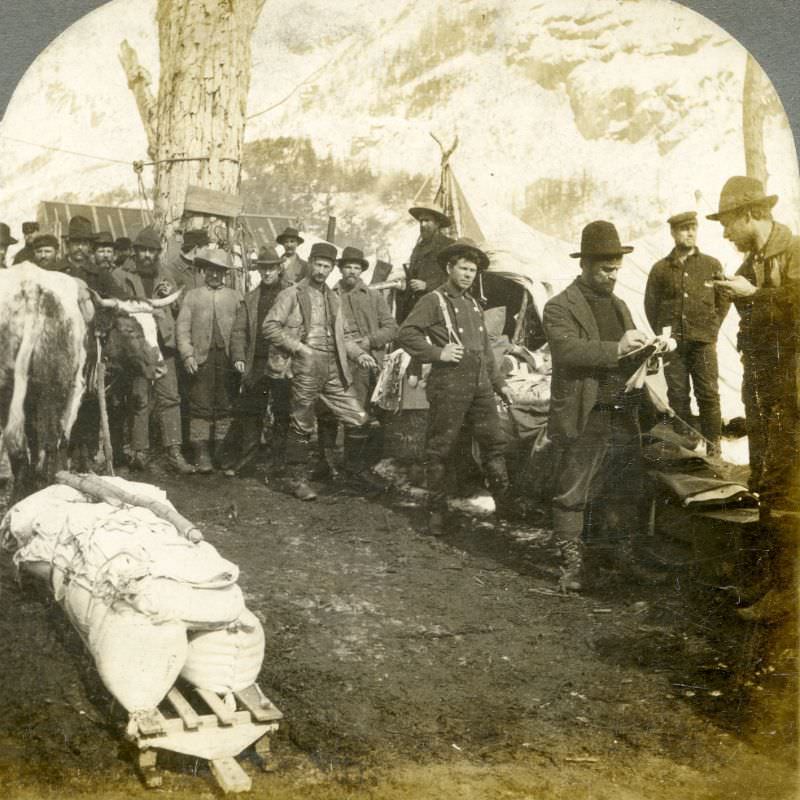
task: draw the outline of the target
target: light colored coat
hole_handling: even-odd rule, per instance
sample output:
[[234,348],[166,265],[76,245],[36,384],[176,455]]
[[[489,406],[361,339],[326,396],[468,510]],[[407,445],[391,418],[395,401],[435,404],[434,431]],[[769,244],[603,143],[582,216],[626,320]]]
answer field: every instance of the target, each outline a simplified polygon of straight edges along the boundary
[[226,354],[230,353],[231,334],[237,309],[242,301],[240,294],[235,290],[225,287],[214,290],[205,286],[190,290],[186,295],[177,318],[177,343],[180,356],[185,361],[193,355],[199,367],[207,360],[213,334],[213,323],[215,318],[225,344]]

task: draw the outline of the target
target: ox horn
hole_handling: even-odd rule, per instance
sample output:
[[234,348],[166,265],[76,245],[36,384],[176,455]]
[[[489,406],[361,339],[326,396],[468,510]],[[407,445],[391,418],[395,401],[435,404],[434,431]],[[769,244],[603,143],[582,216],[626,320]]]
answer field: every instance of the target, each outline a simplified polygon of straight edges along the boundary
[[175,302],[182,293],[184,288],[180,288],[175,292],[163,298],[151,299],[147,301],[152,308],[160,308],[168,306]]
[[96,301],[101,307],[115,309],[119,309],[120,305],[120,301],[114,298],[103,298],[95,294]]

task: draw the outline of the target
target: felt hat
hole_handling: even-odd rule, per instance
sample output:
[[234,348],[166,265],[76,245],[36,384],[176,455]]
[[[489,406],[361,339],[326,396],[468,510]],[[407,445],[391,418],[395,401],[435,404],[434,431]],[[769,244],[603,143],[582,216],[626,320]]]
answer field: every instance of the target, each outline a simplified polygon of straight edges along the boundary
[[451,225],[451,221],[441,208],[432,204],[430,205],[420,205],[412,207],[408,210],[410,215],[419,221],[421,216],[433,216],[436,220],[439,227],[447,227]]
[[688,211],[676,214],[670,217],[667,221],[671,228],[675,228],[690,224],[697,224],[697,212],[693,211]]
[[114,250],[120,251],[128,249],[132,247],[132,240],[128,237],[118,237],[114,243]]
[[22,223],[22,231],[23,235],[31,234],[37,232],[39,229],[39,223],[35,221],[27,221]]
[[0,223],[0,246],[7,246],[13,244],[15,244],[19,241],[10,235],[10,229],[8,225],[4,223]]
[[32,239],[30,246],[34,250],[40,247],[52,247],[58,250],[59,243],[57,238],[52,234],[40,232]]
[[475,242],[468,238],[460,238],[451,244],[443,248],[437,255],[437,260],[440,267],[444,270],[449,260],[454,257],[464,257],[475,262],[479,270],[485,270],[489,265],[489,258],[487,254],[477,246]]
[[194,261],[195,265],[202,268],[213,267],[221,268],[227,270],[238,269],[234,265],[228,252],[223,249],[218,248],[212,249],[208,248],[204,248],[195,252]]
[[362,271],[368,268],[368,261],[364,256],[363,251],[355,247],[347,246],[343,249],[342,253],[337,262],[340,268],[347,263],[358,263],[361,267]]
[[256,267],[275,265],[274,266],[280,265],[282,259],[275,248],[269,245],[266,245],[261,247],[255,260]]
[[157,230],[152,226],[147,226],[138,233],[133,243],[134,248],[138,247],[157,250],[162,250],[161,238]]
[[74,216],[69,221],[67,234],[65,238],[70,241],[93,241],[95,237],[91,223],[86,217],[80,216]]
[[579,258],[587,256],[605,256],[618,257],[633,252],[633,246],[622,246],[616,228],[611,222],[600,220],[587,224],[582,231],[580,251],[569,255],[573,258]]
[[114,239],[110,232],[106,231],[99,231],[94,238],[94,244],[95,248],[102,247],[114,247]]
[[208,233],[205,229],[199,228],[201,229],[192,229],[188,230],[183,233],[183,247],[189,249],[193,247],[206,247],[210,241]]
[[286,238],[293,238],[297,239],[299,244],[303,244],[304,240],[300,235],[297,229],[292,227],[286,227],[276,238],[276,243],[282,244]]
[[336,263],[338,250],[334,245],[327,242],[317,242],[312,245],[309,257],[309,261],[318,258],[324,258],[329,259]]
[[706,216],[710,220],[719,221],[721,216],[740,209],[755,206],[765,206],[772,208],[778,201],[778,195],[766,195],[762,184],[758,179],[742,176],[733,176],[725,183],[721,191],[718,212]]

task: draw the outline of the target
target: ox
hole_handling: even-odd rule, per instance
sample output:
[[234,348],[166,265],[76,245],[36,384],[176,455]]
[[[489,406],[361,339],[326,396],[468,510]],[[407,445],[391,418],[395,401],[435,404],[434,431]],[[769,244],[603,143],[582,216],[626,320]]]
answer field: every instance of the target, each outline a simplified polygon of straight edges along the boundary
[[91,303],[76,281],[67,275],[47,271],[28,262],[0,272],[0,423],[3,429],[3,442],[9,456],[14,477],[14,499],[21,497],[35,489],[40,478],[50,483],[59,467],[63,466],[63,447],[75,421],[84,388],[85,344],[88,327],[93,315]]
[[[59,272],[46,271],[28,262],[0,272],[0,425],[14,476],[14,501],[53,481],[56,470],[65,467],[67,442],[77,419],[86,383],[87,345],[94,351],[93,333],[94,307],[85,284]],[[176,294],[150,303],[135,302],[116,304],[117,314],[110,328],[108,337],[109,353],[117,362],[151,379],[157,378],[162,358],[157,346],[156,327],[152,317],[154,306],[166,305],[177,299]]]

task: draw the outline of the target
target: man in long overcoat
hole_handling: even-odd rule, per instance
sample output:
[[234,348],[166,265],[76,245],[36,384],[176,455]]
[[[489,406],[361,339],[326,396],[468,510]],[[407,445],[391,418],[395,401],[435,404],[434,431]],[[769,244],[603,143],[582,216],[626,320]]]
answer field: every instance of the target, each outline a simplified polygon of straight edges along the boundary
[[[638,409],[639,397],[625,392],[626,373],[620,363],[620,357],[646,344],[648,335],[636,329],[627,305],[612,293],[624,255],[633,251],[632,247],[622,246],[615,225],[605,221],[595,221],[584,227],[580,251],[571,256],[580,259],[581,275],[545,305],[543,323],[552,356],[551,400],[548,431],[557,451],[557,472],[552,511],[554,535],[560,549],[563,563],[560,588],[564,591],[580,592],[584,550],[582,538],[587,507],[611,481],[629,495],[628,504],[634,509],[638,506],[641,469]],[[626,558],[629,540],[624,536],[620,547]],[[636,514],[632,510],[629,518],[635,521]]]

